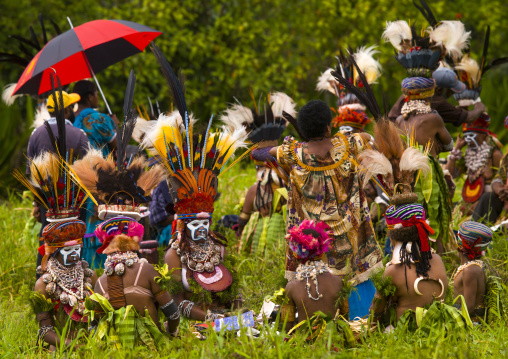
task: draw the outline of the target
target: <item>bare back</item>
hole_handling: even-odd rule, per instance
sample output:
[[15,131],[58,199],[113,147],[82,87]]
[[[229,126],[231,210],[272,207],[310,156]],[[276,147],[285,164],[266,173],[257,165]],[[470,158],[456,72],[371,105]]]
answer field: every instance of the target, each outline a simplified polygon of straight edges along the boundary
[[[123,283],[126,305],[132,305],[140,315],[144,315],[146,308],[155,323],[159,324],[155,302],[155,295],[161,291],[159,286],[153,279],[159,275],[152,265],[148,263],[144,263],[141,269],[142,263],[134,263],[131,267],[125,266],[125,273],[121,276]],[[99,294],[110,297],[104,293],[108,293],[108,284],[107,275],[103,274],[96,283],[95,290]]]
[[430,153],[436,158],[442,150],[442,146],[450,143],[452,139],[447,130],[441,117],[436,112],[432,112],[427,114],[412,115],[406,120],[400,115],[396,120],[396,126],[405,134],[414,134],[416,141],[419,145],[424,146],[430,141],[431,147]]
[[[319,293],[323,295],[321,299],[315,300],[309,298],[306,287],[306,280],[300,281],[296,279],[289,282],[286,286],[286,293],[290,301],[290,304],[296,307],[298,315],[299,321],[305,320],[316,312],[321,311],[324,313],[333,317],[336,311],[336,302],[343,285],[342,283],[342,279],[329,273],[324,273],[317,276]],[[309,280],[310,287],[309,292],[315,298],[319,297],[318,296],[313,280]]]
[[[432,257],[429,262],[431,267],[428,273],[430,280],[421,279],[417,284],[417,289],[421,294],[420,296],[415,290],[415,282],[418,278],[416,271],[416,267],[412,264],[410,268],[402,264],[393,264],[387,267],[385,272],[385,276],[390,276],[397,289],[393,298],[397,305],[396,309],[397,319],[401,317],[404,312],[409,309],[414,310],[418,307],[423,307],[432,303],[435,299],[440,300],[444,299],[446,295],[447,281],[446,269],[440,256],[432,253]],[[439,282],[441,280],[443,287]]]
[[462,271],[457,274],[453,282],[454,292],[454,299],[460,295],[464,296],[469,313],[472,315],[475,308],[483,306],[486,292],[486,276],[484,270],[480,267],[476,265],[470,265]]

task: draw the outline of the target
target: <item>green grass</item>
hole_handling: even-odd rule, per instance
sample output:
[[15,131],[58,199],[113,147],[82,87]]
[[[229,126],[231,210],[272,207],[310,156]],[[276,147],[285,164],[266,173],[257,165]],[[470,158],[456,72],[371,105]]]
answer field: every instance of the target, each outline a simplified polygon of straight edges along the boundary
[[[241,336],[210,334],[207,340],[201,342],[188,333],[188,322],[182,322],[181,327],[181,340],[173,340],[167,352],[153,353],[142,347],[127,351],[101,347],[90,343],[76,350],[74,354],[56,353],[57,357],[129,358],[148,357],[193,358],[341,358],[495,358],[508,357],[508,333],[505,323],[475,328],[467,334],[444,338],[441,331],[434,332],[427,338],[399,329],[392,334],[374,333],[363,338],[355,348],[345,348],[342,339],[331,326],[315,344],[306,344],[302,335],[298,336],[293,344],[286,344],[284,332],[278,334],[276,327],[264,327],[262,339],[249,339],[243,332]],[[35,281],[34,273],[37,244],[35,236],[28,226],[31,204],[28,198],[22,199],[18,194],[11,194],[9,200],[0,204],[0,221],[2,237],[0,243],[0,358],[38,358],[52,355],[36,343],[37,325],[20,290],[25,286],[33,288]],[[266,255],[262,258],[240,257],[240,270],[243,274],[241,286],[248,307],[258,312],[265,296],[272,294],[278,287],[283,274],[284,258],[284,246],[280,244],[267,249]],[[238,166],[221,178],[220,190],[222,194],[216,207],[215,220],[224,214],[231,213],[254,179],[254,169],[250,166],[243,167]],[[506,280],[508,253],[508,242],[503,238],[496,238],[494,250],[489,253],[490,261]],[[445,262],[450,272],[457,264],[455,256],[449,255]],[[228,233],[230,240],[234,241],[234,234]]]

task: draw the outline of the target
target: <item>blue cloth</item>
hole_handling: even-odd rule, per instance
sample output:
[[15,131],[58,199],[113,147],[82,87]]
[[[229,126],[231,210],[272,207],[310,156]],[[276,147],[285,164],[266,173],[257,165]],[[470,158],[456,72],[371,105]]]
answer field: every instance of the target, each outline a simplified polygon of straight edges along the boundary
[[82,258],[87,261],[92,269],[103,268],[103,266],[107,256],[103,254],[97,254],[96,251],[101,245],[97,238],[94,234],[96,228],[101,222],[95,215],[95,204],[88,198],[85,204],[87,213],[86,218],[87,229],[85,236],[83,240],[83,249]]
[[158,242],[160,247],[167,247],[172,236],[172,225],[168,225],[165,227],[158,226],[157,229],[158,234],[157,239]]
[[107,144],[115,138],[116,134],[116,127],[114,121],[108,115],[100,113],[91,108],[88,108],[81,111],[74,121],[74,126],[83,130],[87,136],[92,146],[97,149],[102,149],[104,157],[111,153],[107,145]]
[[355,286],[356,290],[351,293],[349,297],[349,320],[354,320],[354,318],[358,317],[362,318],[368,316],[370,307],[376,291],[373,283],[370,279]]
[[152,192],[151,195],[152,200],[149,204],[149,216],[150,224],[154,226],[158,225],[162,222],[167,219],[169,215],[166,210],[166,208],[168,205],[173,203],[170,195],[168,186],[166,180],[162,180],[159,184]]
[[389,236],[387,236],[386,239],[384,250],[384,255],[391,255],[393,251],[392,244],[391,246],[391,241]]

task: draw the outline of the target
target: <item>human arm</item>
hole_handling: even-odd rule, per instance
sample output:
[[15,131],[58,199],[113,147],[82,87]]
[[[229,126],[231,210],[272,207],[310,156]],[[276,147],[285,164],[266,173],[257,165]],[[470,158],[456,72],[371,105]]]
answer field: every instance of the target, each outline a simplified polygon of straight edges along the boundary
[[150,279],[149,281],[151,290],[161,310],[167,318],[167,332],[175,337],[178,335],[178,329],[180,321],[180,314],[178,306],[167,290],[162,290],[161,286],[154,279],[159,276],[159,273],[155,270],[153,266],[147,264],[147,275]]
[[451,175],[455,178],[460,174],[460,170],[458,171],[457,172],[458,168],[456,166],[456,162],[462,158],[462,148],[467,145],[463,137],[459,135],[457,138],[457,140],[453,149],[450,153],[447,158],[447,162],[445,166],[445,168],[449,171]]
[[[39,308],[36,313],[36,318],[39,324],[39,337],[49,344],[53,346],[57,347],[61,345],[61,339],[56,332],[54,328],[53,311],[54,309],[50,310],[46,310],[49,308]],[[46,299],[45,292],[46,294],[46,286],[41,277],[36,283],[34,290],[36,292],[43,296],[44,299]],[[67,337],[64,341],[66,346],[71,346],[72,340]]]
[[244,228],[248,222],[253,211],[253,206],[256,193],[257,185],[252,185],[249,189],[246,194],[243,207],[241,213],[239,217],[239,225],[237,235],[241,236]]
[[467,111],[467,116],[465,122],[468,123],[473,123],[482,113],[486,111],[486,109],[485,105],[481,102],[476,102],[473,109],[469,111]]
[[284,330],[287,332],[292,329],[296,320],[296,315],[297,309],[293,297],[291,290],[291,282],[286,285],[285,292],[288,299],[288,303],[280,306],[280,310],[281,314],[280,319],[284,324],[285,322]]
[[453,148],[453,139],[448,131],[445,126],[443,120],[440,116],[436,114],[431,117],[432,121],[432,124],[435,129],[436,136],[443,146],[441,146],[443,151],[441,152],[450,152]]

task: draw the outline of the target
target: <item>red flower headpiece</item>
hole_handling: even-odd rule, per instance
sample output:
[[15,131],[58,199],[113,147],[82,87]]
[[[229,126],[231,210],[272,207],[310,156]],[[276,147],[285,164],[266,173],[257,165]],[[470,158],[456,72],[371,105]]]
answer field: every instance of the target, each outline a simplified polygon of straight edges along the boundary
[[328,233],[331,229],[326,223],[308,220],[304,220],[299,226],[292,227],[289,231],[288,238],[289,245],[295,256],[301,261],[305,263],[307,261],[320,256],[328,251],[331,239]]

